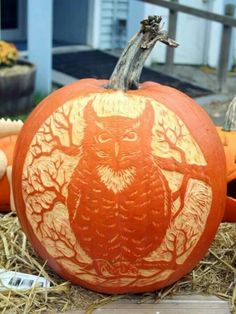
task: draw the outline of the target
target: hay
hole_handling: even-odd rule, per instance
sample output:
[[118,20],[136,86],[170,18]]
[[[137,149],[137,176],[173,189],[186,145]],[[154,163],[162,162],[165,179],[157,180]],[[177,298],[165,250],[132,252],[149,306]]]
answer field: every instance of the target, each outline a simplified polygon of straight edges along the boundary
[[134,298],[138,302],[143,303],[147,301],[151,301],[158,302],[167,297],[180,294],[201,294],[214,295],[230,302],[232,309],[236,307],[236,224],[221,224],[214,242],[205,257],[190,274],[187,275],[177,282],[166,288],[152,293],[148,293],[136,296],[129,295],[109,296],[97,293],[84,289],[79,286],[74,286],[58,277],[36,254],[28,242],[18,223],[18,218],[12,213],[8,214],[0,214],[0,268],[4,268],[8,270],[22,272],[45,277],[50,281],[52,287],[43,289],[38,287],[23,291],[9,290],[4,293],[0,293],[0,313],[41,313],[44,311],[65,311],[71,309],[86,309],[86,313],[91,313],[96,308],[121,298]]

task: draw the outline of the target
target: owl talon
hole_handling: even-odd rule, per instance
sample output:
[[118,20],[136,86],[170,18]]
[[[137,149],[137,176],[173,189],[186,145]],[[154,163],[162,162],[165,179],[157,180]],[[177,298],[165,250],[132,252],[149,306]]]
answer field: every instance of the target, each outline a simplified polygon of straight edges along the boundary
[[174,268],[175,262],[173,260],[166,262],[168,261],[157,261],[151,262],[143,260],[143,261],[140,262],[140,268],[147,269],[153,269],[153,268],[161,270],[170,269]]
[[97,259],[93,261],[93,265],[98,275],[103,276],[105,277],[110,275],[114,273],[114,268],[111,264],[111,263],[105,260],[99,259]]
[[117,276],[136,276],[138,273],[138,268],[129,262],[117,262],[113,263],[113,264],[105,260],[101,260],[99,259],[100,260],[95,260],[93,261],[93,265],[98,275],[106,277]]

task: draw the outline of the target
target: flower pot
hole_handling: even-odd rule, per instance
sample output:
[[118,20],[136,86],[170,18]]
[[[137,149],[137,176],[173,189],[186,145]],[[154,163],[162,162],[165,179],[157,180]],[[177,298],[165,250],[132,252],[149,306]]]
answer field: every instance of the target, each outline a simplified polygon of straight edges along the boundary
[[36,70],[34,65],[26,61],[18,61],[17,64],[10,68],[0,69],[0,116],[9,115],[13,115],[26,112],[30,110],[34,105],[33,101],[33,97],[35,81],[35,74]]

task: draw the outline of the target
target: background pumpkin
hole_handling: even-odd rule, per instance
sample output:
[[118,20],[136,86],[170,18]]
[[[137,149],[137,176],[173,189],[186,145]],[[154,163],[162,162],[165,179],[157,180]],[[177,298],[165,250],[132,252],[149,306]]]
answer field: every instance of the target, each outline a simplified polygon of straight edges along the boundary
[[230,104],[228,110],[226,114],[225,122],[223,127],[217,127],[217,131],[220,136],[224,149],[226,158],[227,174],[227,194],[225,214],[224,213],[223,221],[230,222],[236,222],[236,121],[235,117],[236,109],[236,96]]
[[0,211],[2,212],[11,210],[10,208],[14,209],[13,201],[11,194],[11,186],[10,188],[11,180],[11,170],[13,162],[13,153],[18,134],[23,124],[23,121],[13,121],[2,119],[0,119]]
[[97,291],[109,293],[141,292],[154,290],[170,284],[191,270],[207,251],[223,215],[225,198],[225,159],[223,149],[214,126],[205,112],[190,98],[177,90],[151,82],[139,84],[139,78],[144,62],[157,40],[171,46],[176,46],[175,42],[167,37],[166,33],[160,31],[161,17],[151,17],[143,21],[141,29],[129,43],[122,55],[109,81],[92,79],[81,80],[56,91],[45,99],[32,113],[26,122],[17,142],[13,172],[14,195],[18,215],[23,228],[34,248],[48,263],[63,278]]

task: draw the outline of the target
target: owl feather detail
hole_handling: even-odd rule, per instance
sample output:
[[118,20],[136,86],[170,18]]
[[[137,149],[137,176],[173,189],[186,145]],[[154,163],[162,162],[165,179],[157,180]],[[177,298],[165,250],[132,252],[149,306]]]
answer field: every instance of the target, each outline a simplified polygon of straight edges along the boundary
[[[84,154],[73,174],[68,189],[67,205],[69,212],[71,226],[82,249],[94,260],[105,260],[111,263],[123,262],[132,263],[145,257],[160,245],[165,235],[169,223],[171,211],[171,202],[168,184],[159,168],[152,160],[150,141],[153,122],[153,115],[152,108],[147,106],[140,116],[133,118],[121,116],[98,116],[92,105],[88,104],[85,109],[84,116],[87,126],[84,131],[83,150]],[[92,123],[93,127],[89,127]]]

